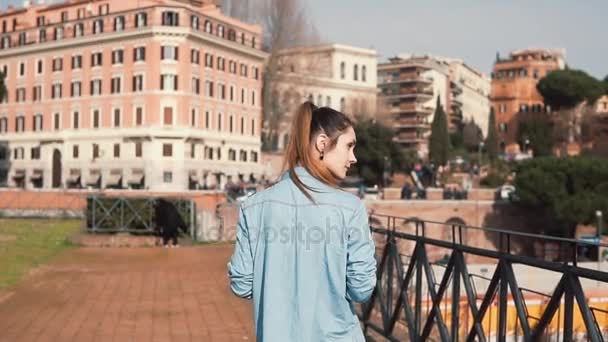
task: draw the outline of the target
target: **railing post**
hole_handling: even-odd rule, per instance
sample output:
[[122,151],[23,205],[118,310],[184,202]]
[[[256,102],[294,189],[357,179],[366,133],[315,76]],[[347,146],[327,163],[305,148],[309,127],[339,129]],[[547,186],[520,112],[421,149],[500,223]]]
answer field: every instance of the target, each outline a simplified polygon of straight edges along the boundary
[[568,272],[564,276],[568,278],[565,282],[564,303],[564,320],[563,341],[568,342],[572,341],[573,329],[573,322],[574,296],[572,287],[571,287],[569,279],[572,275]]

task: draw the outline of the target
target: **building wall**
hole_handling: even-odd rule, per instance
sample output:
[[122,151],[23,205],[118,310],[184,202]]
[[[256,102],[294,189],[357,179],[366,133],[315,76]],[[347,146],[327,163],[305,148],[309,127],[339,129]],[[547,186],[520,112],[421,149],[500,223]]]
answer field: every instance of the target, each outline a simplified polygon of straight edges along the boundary
[[[375,116],[376,110],[376,82],[377,72],[376,51],[337,44],[330,44],[304,48],[286,49],[280,53],[280,70],[278,74],[278,80],[273,86],[279,106],[279,110],[285,113],[279,129],[278,146],[279,151],[283,149],[288,138],[293,113],[302,102],[309,100],[319,106],[327,106],[353,116],[362,115]],[[357,69],[357,76],[355,80],[355,65]]]
[[491,97],[491,105],[496,114],[496,118],[501,145],[506,153],[516,153],[520,150],[517,144],[517,129],[520,121],[520,117],[529,112],[540,112],[550,110],[544,106],[542,97],[536,88],[537,82],[552,70],[564,69],[564,52],[539,49],[533,49],[512,52],[508,58],[499,60],[495,63],[492,75]]
[[[265,54],[261,50],[261,29],[223,16],[214,5],[193,6],[175,1],[149,1],[129,2],[113,0],[95,2],[87,6],[71,3],[47,6],[31,6],[23,12],[0,13],[0,23],[16,18],[20,24],[14,33],[11,26],[0,38],[10,37],[13,44],[0,50],[0,70],[7,70],[8,101],[0,104],[0,140],[8,142],[8,159],[0,162],[0,168],[8,169],[8,186],[34,187],[29,178],[39,169],[43,172],[43,188],[51,187],[53,172],[53,154],[56,149],[61,155],[61,186],[65,186],[71,172],[81,172],[81,186],[91,170],[100,170],[102,188],[115,169],[123,175],[123,188],[134,169],[144,169],[144,188],[155,190],[188,190],[190,177],[201,185],[224,184],[230,177],[237,178],[260,174],[260,144],[262,71]],[[161,89],[161,74],[177,75],[177,89]],[[163,10],[179,13],[179,26],[169,26],[162,23]],[[177,60],[161,59],[161,46],[176,46],[178,55]],[[71,82],[81,81],[82,96],[70,96]],[[120,14],[125,18],[124,31],[114,31],[114,18]],[[91,95],[91,80],[101,79],[101,95]],[[135,27],[136,13],[147,13],[146,26]],[[103,33],[93,34],[93,21],[102,18],[104,25]],[[135,48],[145,47],[145,61],[134,61]],[[133,76],[143,75],[143,88],[135,92]],[[112,53],[123,49],[123,63],[112,63]],[[72,58],[75,54],[82,56],[82,69],[72,68]],[[120,92],[111,93],[112,77],[120,77]],[[54,29],[64,26],[64,39],[54,40]],[[61,97],[51,98],[52,85],[61,85]],[[74,37],[74,30],[77,23],[84,24],[83,36]],[[92,66],[94,53],[102,53],[101,66]],[[34,129],[34,117],[37,113],[42,116],[42,127]],[[62,70],[52,71],[54,59],[63,60]],[[17,132],[16,126],[19,115],[24,117],[24,130]],[[25,88],[25,101],[17,101],[17,88]],[[171,156],[163,156],[163,144],[172,144]],[[135,157],[135,142],[142,143],[142,157]],[[36,17],[46,17],[47,26],[36,27]],[[26,32],[28,44],[18,45],[20,32]],[[25,184],[18,184],[14,175],[25,172]],[[33,95],[36,85],[42,89],[41,99],[34,100]],[[31,149],[40,147],[40,159],[32,159]],[[93,111],[99,111],[99,128],[93,125]],[[47,41],[39,41],[39,31],[44,27],[47,34]],[[98,144],[100,152],[98,158],[93,158],[93,144]],[[192,50],[199,51],[198,63],[191,61]],[[142,122],[136,122],[137,107],[142,109]],[[213,55],[213,66],[206,65],[206,54]],[[107,14],[96,16],[103,5],[108,5]],[[213,95],[206,90],[206,82],[213,82]],[[166,122],[163,115],[170,108],[172,119]],[[114,156],[114,144],[120,144],[119,157]],[[68,17],[67,22],[61,22],[61,14],[66,10]],[[199,78],[199,91],[194,90],[194,78]],[[225,70],[219,70],[219,58],[224,60]],[[199,19],[199,26],[192,25],[192,15]],[[77,19],[79,9],[85,12],[84,18]],[[115,122],[115,110],[120,112],[119,123]],[[229,68],[232,62],[237,63],[235,73]],[[236,155],[235,160],[228,160],[232,149]],[[42,61],[42,73],[37,71],[38,61]],[[225,97],[220,97],[221,86],[225,86]],[[74,114],[78,113],[78,127],[75,126]],[[19,75],[22,62],[25,70],[24,75]],[[74,146],[78,146],[78,156],[74,156]],[[204,23],[208,21],[212,26],[210,31]],[[165,172],[172,172],[170,182]],[[56,113],[60,122],[54,124]],[[207,151],[213,149],[213,159]],[[220,149],[221,159],[216,158]]]
[[462,102],[462,121],[474,121],[482,131],[484,137],[487,136],[489,114],[490,110],[489,96],[490,94],[490,79],[483,74],[460,62],[455,62],[450,65],[451,73],[453,81],[462,88],[462,93],[455,97]]

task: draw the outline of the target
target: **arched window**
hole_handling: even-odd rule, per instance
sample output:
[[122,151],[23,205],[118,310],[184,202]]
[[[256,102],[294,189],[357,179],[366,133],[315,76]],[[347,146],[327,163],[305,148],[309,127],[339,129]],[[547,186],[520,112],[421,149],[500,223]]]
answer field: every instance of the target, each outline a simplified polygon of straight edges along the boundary
[[217,30],[217,35],[223,38],[225,37],[224,26],[222,25],[218,25]]
[[206,20],[204,24],[204,31],[207,33],[212,33],[212,23],[208,20]]
[[362,73],[361,78],[361,80],[364,82],[366,82],[366,66],[364,65],[362,66],[361,75]]
[[345,62],[341,62],[340,67],[340,77],[341,79],[345,79]]
[[228,39],[232,41],[236,41],[236,32],[232,29],[231,28],[228,32]]
[[358,79],[358,66],[356,63],[354,66],[353,73],[353,77],[354,81],[357,81]]

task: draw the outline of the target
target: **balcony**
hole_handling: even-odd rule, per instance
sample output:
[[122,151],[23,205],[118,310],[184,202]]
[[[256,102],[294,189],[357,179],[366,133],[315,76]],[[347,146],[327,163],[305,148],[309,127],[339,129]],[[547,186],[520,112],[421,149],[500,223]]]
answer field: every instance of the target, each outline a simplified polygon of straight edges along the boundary
[[412,83],[417,84],[415,83],[422,84],[430,84],[434,81],[432,77],[422,77],[418,75],[414,74],[408,74],[406,75],[402,74],[398,77],[388,77],[380,81],[380,84],[386,85],[391,84],[408,84]]
[[433,108],[416,104],[402,104],[401,106],[397,107],[392,107],[390,111],[390,112],[394,114],[401,113],[414,113],[423,114],[427,115],[432,113],[433,109]]
[[395,121],[394,126],[397,128],[410,128],[429,129],[431,124],[427,122],[421,118],[401,118],[396,120]]

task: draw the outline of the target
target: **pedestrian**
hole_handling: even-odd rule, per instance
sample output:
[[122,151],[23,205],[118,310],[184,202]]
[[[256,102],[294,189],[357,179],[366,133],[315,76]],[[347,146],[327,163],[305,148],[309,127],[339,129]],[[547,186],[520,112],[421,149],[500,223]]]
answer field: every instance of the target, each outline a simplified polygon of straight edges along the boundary
[[240,207],[235,249],[228,265],[228,274],[233,292],[238,296],[253,300],[254,325],[257,341],[365,341],[353,303],[368,301],[376,284],[376,263],[367,212],[363,202],[354,195],[338,188],[339,182],[344,179],[349,169],[356,161],[354,153],[356,138],[352,121],[344,114],[327,107],[318,108],[309,102],[300,105],[295,114],[285,154],[284,173],[275,185],[248,198]]
[[177,209],[173,203],[162,198],[161,198],[156,201],[155,210],[155,221],[162,238],[162,243],[164,247],[177,247],[179,246],[178,242],[179,228],[186,230],[187,228]]

